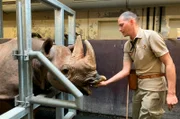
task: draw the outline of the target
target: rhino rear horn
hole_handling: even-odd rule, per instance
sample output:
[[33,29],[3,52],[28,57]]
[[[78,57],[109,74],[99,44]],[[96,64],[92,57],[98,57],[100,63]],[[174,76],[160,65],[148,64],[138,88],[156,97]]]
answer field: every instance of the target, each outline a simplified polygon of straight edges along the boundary
[[72,57],[76,59],[77,60],[82,59],[84,57],[84,53],[82,41],[80,34],[79,37],[78,35],[75,43],[74,48],[72,55]]
[[96,69],[96,64],[95,55],[92,45],[88,42],[90,41],[86,40],[84,42],[86,46],[87,51],[86,49],[85,63],[86,61],[88,64],[88,65],[92,66],[90,67]]

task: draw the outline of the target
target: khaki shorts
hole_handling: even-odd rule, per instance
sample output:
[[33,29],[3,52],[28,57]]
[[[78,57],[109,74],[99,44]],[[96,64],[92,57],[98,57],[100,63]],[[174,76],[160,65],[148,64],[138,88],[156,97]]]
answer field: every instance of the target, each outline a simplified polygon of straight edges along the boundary
[[163,107],[165,103],[166,95],[166,91],[150,91],[139,89],[138,88],[133,97],[133,113],[132,115],[133,119],[161,119],[162,116],[165,112],[163,108]]

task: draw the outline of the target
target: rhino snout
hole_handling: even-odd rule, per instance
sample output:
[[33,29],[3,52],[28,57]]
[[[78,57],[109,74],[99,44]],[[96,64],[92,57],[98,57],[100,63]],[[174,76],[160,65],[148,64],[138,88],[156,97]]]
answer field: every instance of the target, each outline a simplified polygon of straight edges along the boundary
[[85,81],[85,83],[90,85],[90,86],[100,83],[101,81],[105,81],[106,79],[106,77],[102,75],[96,74],[96,76],[95,77],[87,78]]

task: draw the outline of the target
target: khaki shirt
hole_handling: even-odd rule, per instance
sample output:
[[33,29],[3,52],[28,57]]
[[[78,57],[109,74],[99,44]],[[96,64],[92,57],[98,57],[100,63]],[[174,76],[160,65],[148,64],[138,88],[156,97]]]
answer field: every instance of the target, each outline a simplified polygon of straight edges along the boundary
[[[137,41],[133,50],[131,50],[131,46],[132,46],[130,42],[132,40],[129,40],[125,43],[124,48],[124,61],[125,61],[129,60],[133,62],[136,70],[136,74],[139,75],[146,75],[153,74],[164,73],[165,72],[165,68],[163,63],[160,61],[159,57],[160,57],[169,52],[164,41],[158,33],[154,31],[150,30],[144,30],[140,28],[139,28],[137,36],[136,35]],[[153,78],[142,79],[138,79],[138,87],[145,90],[158,91],[162,91],[167,90],[167,82],[164,76],[163,77]]]

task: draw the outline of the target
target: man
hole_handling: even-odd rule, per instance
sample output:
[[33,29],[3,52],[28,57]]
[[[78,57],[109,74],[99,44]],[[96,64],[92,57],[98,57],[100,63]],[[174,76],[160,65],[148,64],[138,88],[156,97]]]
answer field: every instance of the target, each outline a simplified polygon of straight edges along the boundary
[[[122,13],[118,19],[119,31],[125,36],[129,36],[130,40],[127,41],[124,46],[124,51],[123,66],[122,70],[108,80],[102,82],[97,86],[105,86],[109,84],[120,80],[129,75],[131,69],[131,65],[133,62],[136,70],[136,74],[138,77],[138,89],[136,89],[133,98],[133,113],[132,115],[133,119],[160,119],[164,113],[163,106],[166,100],[168,107],[171,108],[179,102],[176,95],[176,79],[175,66],[167,48],[165,43],[161,37],[154,31],[141,29],[138,24],[138,19],[137,15],[129,11],[125,11],[127,12]],[[168,81],[166,83],[165,75]],[[168,87],[166,86],[168,82]]]

